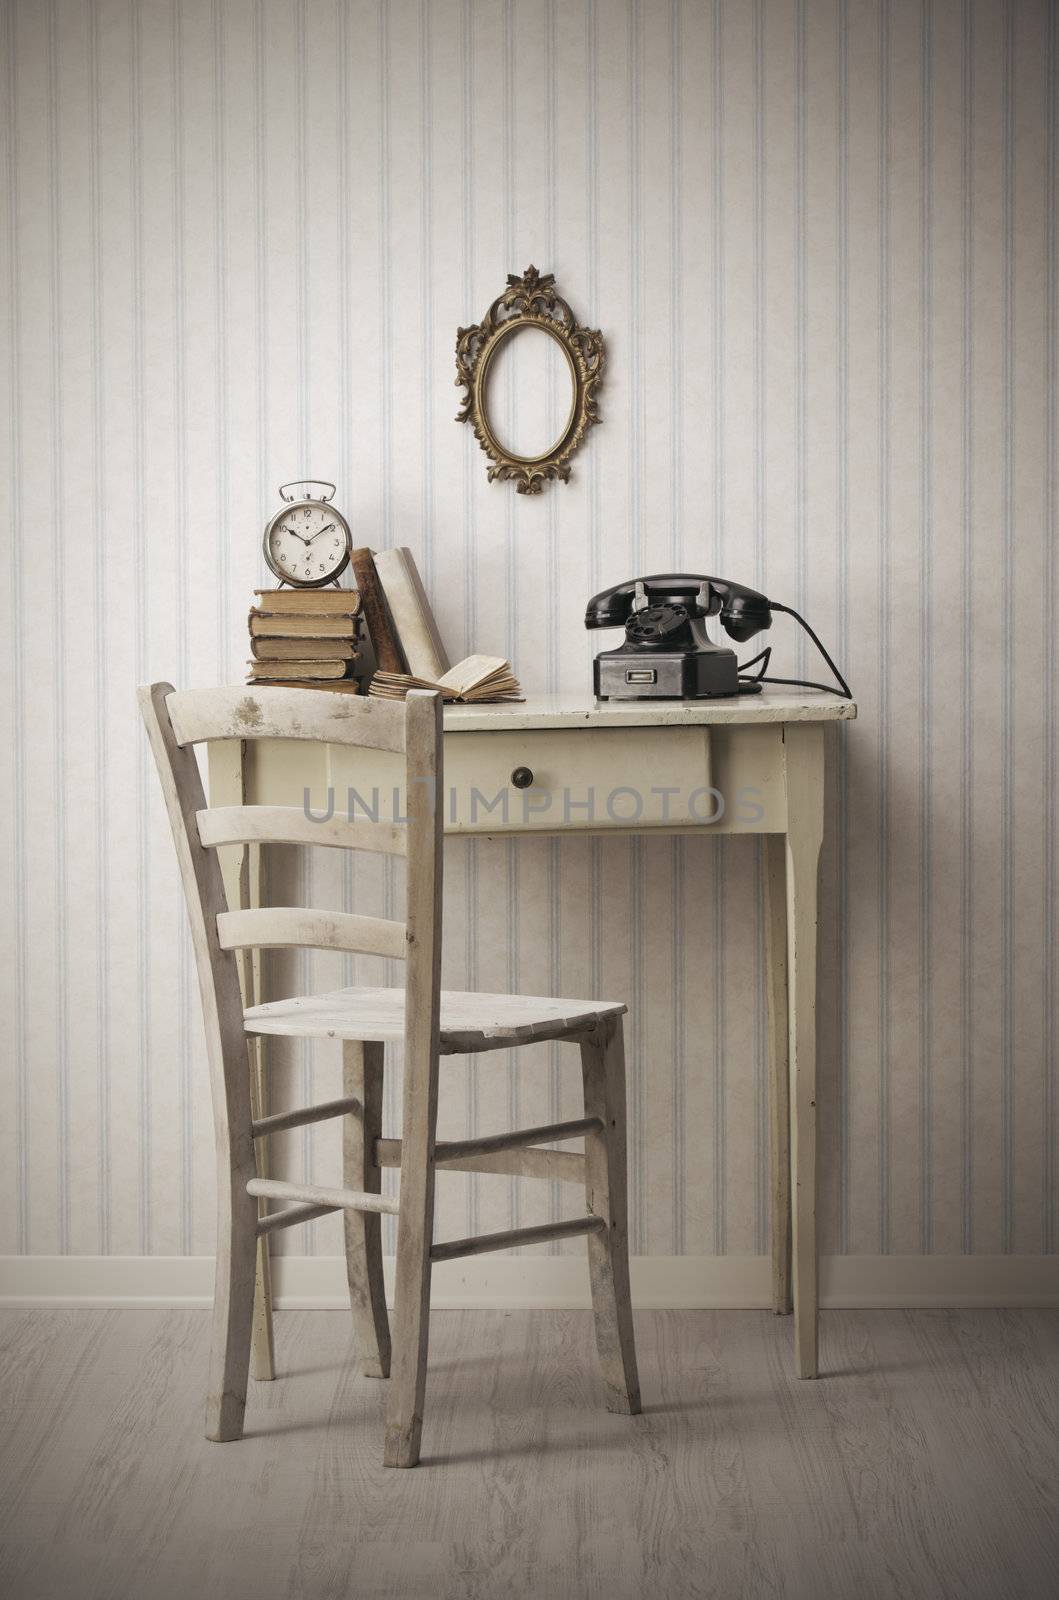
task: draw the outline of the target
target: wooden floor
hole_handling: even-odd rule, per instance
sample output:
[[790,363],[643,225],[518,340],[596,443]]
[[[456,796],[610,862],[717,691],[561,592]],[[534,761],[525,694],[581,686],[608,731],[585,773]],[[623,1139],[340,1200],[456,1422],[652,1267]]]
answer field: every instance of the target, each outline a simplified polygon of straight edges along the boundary
[[822,1317],[822,1380],[802,1383],[791,1377],[791,1322],[755,1312],[650,1312],[637,1315],[645,1415],[630,1421],[602,1411],[588,1314],[436,1312],[422,1466],[408,1473],[381,1469],[384,1383],[353,1378],[348,1320],[337,1312],[287,1312],[276,1317],[280,1380],[252,1387],[247,1438],[239,1445],[208,1445],[200,1430],[209,1318],[203,1311],[9,1311],[0,1315],[0,1592],[9,1600],[185,1600],[326,1596],[410,1600],[414,1597],[586,1597],[788,1597],[792,1600],[963,1597],[967,1600],[1053,1600],[1059,1593],[1059,1319],[1050,1312],[829,1312]]

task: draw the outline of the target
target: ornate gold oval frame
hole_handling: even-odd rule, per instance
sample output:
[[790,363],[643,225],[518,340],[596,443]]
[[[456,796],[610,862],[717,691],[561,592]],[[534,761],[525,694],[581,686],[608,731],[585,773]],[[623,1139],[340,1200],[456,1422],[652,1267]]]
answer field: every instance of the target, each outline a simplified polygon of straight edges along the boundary
[[[509,274],[507,290],[493,302],[480,324],[458,330],[456,352],[456,384],[467,391],[456,421],[472,423],[476,439],[489,457],[488,481],[514,479],[518,493],[538,494],[549,479],[570,480],[570,458],[583,441],[589,425],[599,421],[596,394],[605,364],[602,333],[579,326],[568,304],[554,290],[554,274],[541,275],[531,264],[521,276]],[[512,454],[500,443],[489,421],[485,398],[489,368],[503,342],[520,329],[536,326],[557,340],[566,357],[572,380],[572,403],[566,427],[551,449],[538,457]]]

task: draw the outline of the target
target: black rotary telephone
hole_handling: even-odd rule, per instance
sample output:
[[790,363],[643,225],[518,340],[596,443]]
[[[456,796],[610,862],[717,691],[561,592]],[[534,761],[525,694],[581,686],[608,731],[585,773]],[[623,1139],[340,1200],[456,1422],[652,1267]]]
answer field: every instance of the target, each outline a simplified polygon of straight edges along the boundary
[[[725,580],[701,575],[658,575],[632,580],[599,593],[588,604],[585,621],[586,629],[625,626],[625,643],[616,649],[599,653],[594,662],[594,687],[597,698],[712,698],[759,692],[763,682],[814,688],[852,698],[848,685],[814,631],[798,613],[745,586]],[[717,615],[729,636],[741,644],[771,626],[776,611],[793,616],[808,633],[841,687],[767,676],[771,646],[740,666],[734,650],[710,640],[705,619]],[[759,671],[750,677],[747,670],[760,663]]]

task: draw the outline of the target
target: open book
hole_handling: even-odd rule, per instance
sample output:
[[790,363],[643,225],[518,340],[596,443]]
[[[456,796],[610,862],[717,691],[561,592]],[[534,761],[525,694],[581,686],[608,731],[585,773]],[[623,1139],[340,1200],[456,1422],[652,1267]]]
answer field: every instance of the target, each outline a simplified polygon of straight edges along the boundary
[[371,681],[369,694],[377,697],[403,699],[410,689],[439,690],[446,702],[518,701],[523,699],[519,683],[505,659],[473,654],[433,680],[406,674],[377,671]]

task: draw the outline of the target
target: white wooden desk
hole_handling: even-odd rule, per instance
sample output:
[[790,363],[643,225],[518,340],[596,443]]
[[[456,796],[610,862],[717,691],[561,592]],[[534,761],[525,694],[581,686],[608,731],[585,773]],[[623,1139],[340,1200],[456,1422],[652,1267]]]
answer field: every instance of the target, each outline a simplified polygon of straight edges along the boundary
[[[769,1002],[773,1303],[778,1314],[794,1310],[796,1371],[804,1378],[817,1374],[816,1120],[816,983],[817,877],[824,822],[824,724],[855,718],[856,705],[817,691],[774,692],[709,702],[596,702],[589,695],[530,699],[521,704],[445,708],[445,823],[447,833],[494,836],[513,833],[751,833],[764,835]],[[356,803],[389,817],[394,806],[392,756],[358,751],[356,771],[344,749],[257,740],[210,746],[211,804],[261,803],[302,805],[306,787],[320,806],[332,788],[337,810],[345,813],[350,785],[356,790]],[[257,1377],[272,1377],[271,1302],[266,1237],[261,1242],[253,1369]],[[262,890],[259,851],[231,850],[223,866],[232,906],[256,903]],[[243,979],[250,1003],[262,1000],[260,963],[247,960]],[[265,1087],[260,1059],[254,1062],[255,1093],[263,1110]]]

